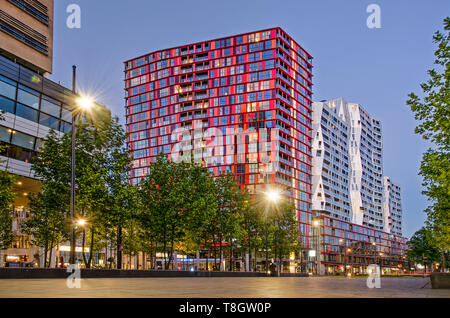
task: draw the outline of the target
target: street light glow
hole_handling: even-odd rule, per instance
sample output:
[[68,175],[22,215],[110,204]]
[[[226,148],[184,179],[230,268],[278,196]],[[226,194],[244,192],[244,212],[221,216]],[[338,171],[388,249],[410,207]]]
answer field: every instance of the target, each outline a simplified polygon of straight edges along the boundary
[[77,221],[77,225],[80,226],[82,226],[86,225],[86,220],[84,219],[78,219]]
[[77,101],[78,106],[85,110],[87,110],[91,108],[94,102],[93,103],[93,99],[87,96],[82,96],[78,98]]
[[313,222],[313,226],[316,227],[320,226],[319,225],[319,221],[315,220]]
[[280,195],[278,191],[272,189],[272,190],[267,191],[266,194],[267,199],[272,202],[275,203],[280,200]]

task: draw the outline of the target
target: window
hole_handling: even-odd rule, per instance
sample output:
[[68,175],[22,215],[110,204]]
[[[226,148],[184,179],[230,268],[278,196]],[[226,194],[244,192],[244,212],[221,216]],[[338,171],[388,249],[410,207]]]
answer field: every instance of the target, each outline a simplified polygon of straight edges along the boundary
[[59,122],[58,118],[53,117],[49,115],[42,113],[40,115],[39,123],[50,128],[55,129],[53,130],[58,130],[59,126]]
[[62,121],[61,120],[60,130],[61,132],[66,133],[71,131],[72,127],[71,123],[66,122]]
[[16,83],[4,77],[0,76],[0,94],[9,98],[14,99],[15,99],[16,95]]
[[9,129],[5,127],[0,126],[0,141],[1,141],[9,143],[10,141],[10,135],[11,137],[10,129]]
[[273,57],[273,55],[272,50],[268,50],[270,51],[266,51],[262,52],[262,57],[263,61],[265,59],[269,59]]
[[18,102],[19,102],[37,109],[39,108],[39,92],[33,90],[19,84],[18,96],[17,98]]
[[71,122],[72,120],[72,113],[69,109],[68,106],[64,105],[63,104],[61,118],[64,120],[68,122]]
[[275,66],[274,60],[267,60],[269,61],[265,61],[265,69],[267,69],[274,68]]
[[[8,0],[34,17],[43,23],[47,25],[48,25],[48,15],[38,10],[33,6],[29,4],[22,0]],[[45,10],[47,9],[45,6]]]
[[[22,28],[27,27],[23,23],[8,14],[2,12],[4,17],[16,25],[17,27],[13,26],[13,24],[7,23],[0,19],[0,26],[3,31],[14,37],[18,40],[28,45],[46,55],[48,54],[48,46],[40,42],[34,38],[23,32],[18,28]],[[43,41],[47,42],[47,38],[43,35],[35,31],[43,40]]]
[[41,103],[41,111],[42,111],[48,114],[58,117],[60,116],[61,107],[59,103],[56,101],[44,95],[43,95]]
[[10,100],[6,98],[0,97],[0,111],[2,110],[6,112],[13,113],[14,113],[14,101]]
[[37,122],[38,118],[38,111],[24,105],[18,103],[16,109],[16,115],[24,118],[34,122]]
[[249,153],[253,153],[257,152],[257,143],[251,143],[249,144],[248,145],[248,151]]
[[33,137],[29,135],[24,134],[20,132],[15,132],[17,133],[13,134],[12,140],[12,144],[25,148],[33,150],[34,149],[35,137]]

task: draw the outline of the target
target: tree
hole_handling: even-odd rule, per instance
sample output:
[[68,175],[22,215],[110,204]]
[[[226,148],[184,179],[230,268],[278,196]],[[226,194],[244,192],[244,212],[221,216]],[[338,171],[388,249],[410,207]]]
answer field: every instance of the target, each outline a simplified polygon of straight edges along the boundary
[[432,236],[433,236],[432,232],[428,227],[423,227],[415,233],[407,243],[409,248],[407,252],[407,257],[416,263],[421,262],[425,266],[430,265],[434,262],[440,260],[440,252],[438,248],[434,244]]
[[71,139],[68,134],[58,137],[55,131],[51,130],[49,134],[44,140],[39,157],[33,159],[32,164],[32,168],[37,178],[41,180],[41,192],[37,194],[29,194],[30,217],[26,222],[22,223],[22,230],[32,237],[31,241],[34,245],[44,249],[44,267],[50,266],[51,252],[52,248],[68,238],[70,226],[69,212],[70,190],[70,151]]
[[[125,144],[127,135],[119,123],[118,118],[114,117],[103,116],[101,121],[94,125],[89,122],[82,123],[77,131],[77,179],[78,187],[77,206],[80,210],[82,215],[88,219],[88,228],[83,230],[83,238],[85,234],[85,230],[89,230],[90,252],[88,259],[82,254],[86,265],[89,269],[93,257],[93,253],[103,247],[107,229],[111,227],[116,228],[118,242],[120,238],[123,224],[134,216],[136,205],[136,188],[128,182],[131,165],[131,158],[129,150]],[[121,257],[117,264],[121,267]]]
[[[90,268],[93,258],[93,254],[104,246],[107,231],[112,227],[119,229],[122,223],[129,218],[135,200],[133,186],[128,183],[131,161],[128,149],[124,144],[127,136],[120,124],[117,117],[112,118],[104,106],[98,106],[99,110],[95,110],[78,121],[75,146],[76,166],[75,192],[76,196],[76,215],[87,220],[86,225],[78,230],[82,235],[82,242],[83,248],[87,243],[90,248],[89,257],[84,252],[84,247],[82,254],[86,267]],[[69,206],[71,175],[71,134],[66,134],[60,137],[53,131],[52,130],[45,140],[38,160],[34,160],[32,168],[36,176],[40,179],[43,186],[42,195],[47,198],[46,190],[50,193],[57,191],[65,205],[58,205],[60,217],[70,223]]]
[[40,247],[44,249],[44,267],[50,267],[52,256],[52,249],[59,244],[68,238],[69,228],[69,224],[65,216],[67,208],[67,196],[57,185],[50,186],[48,183],[43,185],[42,193],[32,194],[29,195],[29,204],[30,218],[21,224],[22,231],[31,236],[31,243],[36,246]]
[[435,68],[428,71],[429,79],[420,86],[425,97],[419,98],[415,93],[410,93],[407,102],[419,123],[415,129],[415,133],[421,135],[425,140],[429,140],[433,146],[423,156],[419,173],[423,178],[423,194],[427,196],[431,204],[425,211],[427,215],[427,223],[432,230],[435,246],[440,249],[442,265],[442,270],[445,271],[445,254],[450,248],[450,129],[450,48],[449,44],[450,36],[450,16],[444,19],[444,32],[437,31],[432,38],[437,47],[435,54]]
[[290,202],[286,202],[284,198],[276,207],[272,214],[268,217],[270,242],[273,247],[273,255],[276,260],[278,258],[281,267],[283,257],[284,258],[289,258],[291,253],[297,253],[300,249],[298,222],[296,220],[296,212],[295,205]]
[[218,206],[215,218],[213,220],[213,228],[212,228],[214,235],[213,240],[215,259],[217,259],[216,254],[216,246],[219,245],[219,267],[215,263],[216,269],[221,269],[223,249],[224,241],[228,245],[230,262],[230,271],[233,270],[233,248],[235,241],[240,239],[243,234],[242,227],[240,226],[242,223],[242,211],[244,210],[246,203],[246,198],[239,184],[237,184],[234,174],[229,173],[227,174],[221,174],[215,178],[215,190]]
[[184,222],[186,218],[184,212],[187,193],[184,192],[186,181],[186,172],[189,164],[185,163],[176,163],[169,160],[165,156],[161,155],[157,157],[155,162],[151,163],[149,168],[150,172],[143,180],[141,187],[141,198],[142,210],[139,217],[145,228],[151,228],[156,242],[160,243],[164,258],[164,268],[169,270],[175,247],[182,241],[185,235]]
[[208,254],[210,249],[210,245],[208,237],[208,229],[216,214],[217,208],[217,200],[215,192],[213,175],[205,168],[198,164],[190,164],[188,168],[186,177],[184,180],[183,191],[186,195],[185,208],[184,214],[185,220],[186,238],[182,243],[190,253],[200,250],[202,246],[206,253],[208,260]]
[[242,227],[244,231],[244,239],[242,244],[249,255],[249,263],[251,264],[254,259],[254,263],[253,270],[256,271],[256,267],[257,251],[264,246],[264,242],[263,237],[265,233],[264,228],[264,209],[257,205],[253,204],[249,201],[247,201],[247,208],[243,209]]

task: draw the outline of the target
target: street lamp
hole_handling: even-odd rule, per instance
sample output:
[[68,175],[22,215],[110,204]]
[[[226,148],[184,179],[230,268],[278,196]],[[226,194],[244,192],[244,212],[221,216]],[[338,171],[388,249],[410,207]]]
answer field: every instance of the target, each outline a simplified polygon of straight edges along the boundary
[[[72,129],[71,152],[71,195],[70,200],[71,226],[72,227],[70,235],[70,264],[75,264],[75,251],[76,245],[75,220],[75,148],[76,126],[77,120],[80,114],[86,111],[92,107],[93,103],[92,99],[86,96],[80,96],[75,99],[75,107],[72,111]],[[76,67],[74,64],[73,69],[73,77],[72,88],[73,94],[76,94]]]
[[319,269],[320,263],[319,265],[320,260],[319,241],[319,227],[320,223],[318,219],[317,218],[313,218],[312,221],[313,228],[315,229],[315,240],[316,242],[315,247],[316,253],[315,257],[316,267],[315,265],[316,271],[316,275],[319,275]]
[[[265,260],[266,273],[268,273],[268,234],[267,217],[269,205],[267,205],[265,211],[265,252],[266,262]],[[271,189],[265,193],[266,198],[270,203],[275,204],[280,200],[280,192],[275,189]]]
[[87,222],[86,221],[85,219],[78,219],[76,223],[78,226],[83,227],[85,226]]

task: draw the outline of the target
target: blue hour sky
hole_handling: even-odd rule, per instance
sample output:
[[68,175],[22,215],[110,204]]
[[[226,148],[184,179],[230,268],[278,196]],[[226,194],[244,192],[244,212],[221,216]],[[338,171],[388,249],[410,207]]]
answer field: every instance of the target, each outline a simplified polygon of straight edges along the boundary
[[[160,49],[277,26],[281,27],[314,57],[313,99],[318,100],[335,98],[341,96],[350,102],[360,103],[369,113],[381,120],[383,126],[384,158],[384,174],[402,185],[404,235],[409,237],[422,226],[425,219],[426,198],[421,195],[421,178],[417,174],[420,164],[421,155],[429,146],[418,136],[414,134],[415,121],[405,102],[410,91],[420,92],[419,84],[426,79],[426,71],[432,66],[434,47],[431,37],[435,31],[442,28],[442,20],[450,14],[450,2],[445,0],[423,1],[385,0],[321,0],[315,1],[289,0],[221,0],[164,1],[142,0],[117,1],[105,0],[56,0],[54,19],[54,69],[51,79],[71,88],[71,65],[78,65],[78,85],[80,89],[96,93],[99,101],[109,107],[124,122],[123,61]],[[69,29],[66,25],[66,8],[71,2],[81,6],[81,29]],[[381,29],[369,29],[366,25],[366,7],[374,2],[381,7]]]

